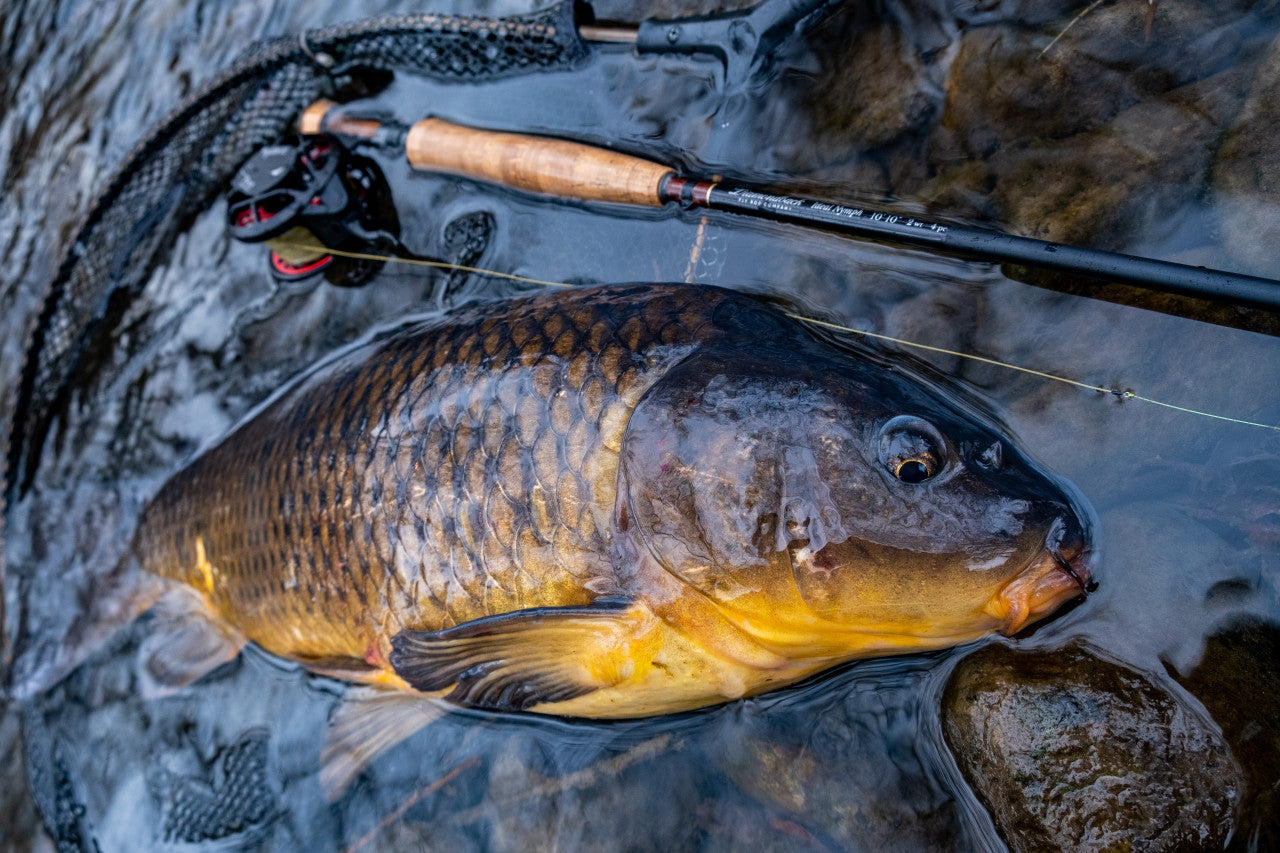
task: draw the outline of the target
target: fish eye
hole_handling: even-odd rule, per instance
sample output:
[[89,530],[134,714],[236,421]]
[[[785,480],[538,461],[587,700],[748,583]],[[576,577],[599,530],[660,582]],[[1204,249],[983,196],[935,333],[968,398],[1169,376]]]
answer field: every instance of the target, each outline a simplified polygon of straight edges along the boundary
[[924,482],[936,476],[942,468],[945,458],[945,443],[936,429],[925,420],[911,416],[900,416],[892,419],[882,427],[879,442],[879,453],[881,462],[896,479],[907,484],[916,484]]
[[934,471],[930,469],[928,460],[912,458],[901,461],[893,472],[900,481],[912,484],[922,482],[934,475]]

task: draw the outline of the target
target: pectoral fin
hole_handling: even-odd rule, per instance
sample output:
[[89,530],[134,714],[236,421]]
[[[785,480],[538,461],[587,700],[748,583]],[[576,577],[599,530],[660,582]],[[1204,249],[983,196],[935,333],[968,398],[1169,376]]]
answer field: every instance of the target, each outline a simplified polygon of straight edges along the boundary
[[588,606],[535,608],[471,621],[449,629],[433,632],[404,631],[393,638],[390,661],[396,672],[418,691],[433,692],[453,687],[447,698],[458,703],[498,710],[525,710],[537,704],[567,700],[598,689],[616,685],[634,672],[633,644],[656,622],[649,610],[626,601],[600,600]]
[[140,684],[143,695],[152,698],[168,695],[194,681],[235,657],[246,642],[245,638],[211,612],[200,593],[184,584],[170,587],[153,607],[154,622],[151,633],[143,642],[139,654],[141,661]]

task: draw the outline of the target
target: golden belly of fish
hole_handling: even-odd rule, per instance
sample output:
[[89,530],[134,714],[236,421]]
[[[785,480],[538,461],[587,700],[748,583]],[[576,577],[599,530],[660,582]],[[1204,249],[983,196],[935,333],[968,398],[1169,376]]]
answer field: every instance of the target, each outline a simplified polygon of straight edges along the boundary
[[318,671],[479,707],[593,717],[634,717],[685,710],[767,690],[856,657],[950,646],[996,631],[1010,633],[1083,593],[1089,578],[1086,516],[1066,486],[1033,466],[1003,435],[899,364],[819,339],[772,307],[717,288],[650,285],[549,292],[510,302],[481,305],[382,335],[305,375],[167,483],[143,513],[133,557],[145,571],[187,585],[187,595],[234,649],[247,640]]

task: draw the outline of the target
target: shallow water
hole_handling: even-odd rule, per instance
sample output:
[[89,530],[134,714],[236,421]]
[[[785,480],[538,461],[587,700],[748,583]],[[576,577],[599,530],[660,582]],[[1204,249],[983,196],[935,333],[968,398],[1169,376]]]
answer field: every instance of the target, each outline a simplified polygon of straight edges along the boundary
[[[434,724],[379,761],[342,801],[324,804],[315,774],[326,716],[343,689],[252,652],[187,692],[142,701],[132,681],[133,649],[147,628],[144,619],[24,713],[24,732],[43,806],[63,808],[62,838],[95,839],[102,850],[167,848],[223,836],[239,847],[379,850],[407,847],[717,849],[1001,849],[1002,842],[943,742],[938,710],[948,673],[971,649],[853,665],[802,687],[677,718],[607,725],[460,713]],[[463,122],[606,142],[691,169],[836,199],[885,202],[1097,246],[1277,275],[1247,236],[1280,222],[1277,207],[1229,191],[1234,128],[1263,90],[1278,32],[1275,4],[1160,2],[1148,36],[1145,3],[1123,0],[1094,9],[1050,49],[1066,52],[1045,72],[1035,58],[1086,2],[921,3],[848,4],[805,38],[788,43],[752,85],[724,84],[714,62],[603,50],[580,69],[467,87],[400,78],[379,100],[406,121],[429,111]],[[559,204],[422,174],[385,160],[407,244],[428,252],[451,220],[478,209],[493,213],[497,228],[482,265],[538,279],[575,282],[691,280],[786,295],[847,326],[975,355],[1245,420],[1280,424],[1280,339],[1265,334],[1072,294],[1070,281],[1019,282],[996,267],[721,215],[638,214]],[[984,393],[1035,457],[1079,486],[1099,516],[1099,589],[1084,604],[1013,642],[1020,648],[1051,649],[1077,638],[1164,686],[1179,677],[1227,733],[1253,787],[1236,819],[1236,844],[1275,824],[1275,803],[1257,794],[1280,779],[1274,690],[1233,709],[1219,692],[1252,667],[1259,685],[1277,684],[1274,660],[1225,655],[1215,634],[1247,617],[1270,627],[1280,621],[1280,433],[1081,389],[955,355],[909,350]],[[129,318],[105,388],[76,412],[33,497],[13,508],[6,533],[10,635],[64,626],[75,616],[72,588],[118,555],[140,502],[180,463],[311,360],[375,327],[440,307],[438,278],[408,267],[389,269],[364,289],[272,293],[259,250],[227,240],[218,204],[185,233]],[[0,122],[0,330],[5,398],[16,379],[25,328],[72,223],[143,131],[257,38],[415,5],[223,3],[22,3],[1,22],[8,73]],[[0,787],[13,815],[5,843],[21,848],[41,842],[13,764]],[[516,289],[477,278],[447,301]],[[495,14],[522,9],[517,3],[461,4],[454,11]],[[598,3],[599,16],[627,17],[630,9]],[[1235,323],[1267,329],[1267,318],[1234,316]]]

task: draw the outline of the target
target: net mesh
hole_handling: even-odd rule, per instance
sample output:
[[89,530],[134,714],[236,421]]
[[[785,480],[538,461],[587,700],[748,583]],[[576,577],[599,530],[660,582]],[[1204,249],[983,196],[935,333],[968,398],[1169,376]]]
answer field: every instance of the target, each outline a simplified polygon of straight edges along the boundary
[[570,68],[587,54],[572,22],[572,4],[566,2],[539,14],[502,19],[426,14],[391,15],[260,42],[230,69],[187,100],[134,149],[93,204],[67,248],[30,331],[5,454],[5,497],[11,501],[31,484],[51,426],[79,389],[92,384],[99,355],[109,349],[114,328],[177,234],[222,191],[231,177],[254,151],[286,134],[304,106],[369,72],[406,72],[451,82],[479,82],[532,71]]
[[198,844],[223,839],[246,831],[271,819],[276,803],[269,779],[267,731],[259,730],[245,735],[237,742],[221,750],[216,759],[211,778],[183,778],[176,781],[168,799],[163,831],[164,841],[171,843]]

